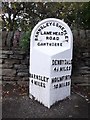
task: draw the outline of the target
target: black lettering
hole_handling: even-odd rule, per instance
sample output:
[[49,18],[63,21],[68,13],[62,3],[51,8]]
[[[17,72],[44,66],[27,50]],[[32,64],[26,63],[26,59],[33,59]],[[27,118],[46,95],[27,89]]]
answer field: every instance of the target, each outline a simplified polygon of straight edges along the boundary
[[53,26],[55,26],[55,22],[54,21]]
[[52,24],[52,22],[50,22],[50,27]]
[[60,83],[59,86],[60,89],[62,87]]
[[46,26],[49,26],[48,22],[47,24],[46,22]]
[[57,35],[58,32],[53,32],[53,35]]
[[36,39],[35,37],[35,41],[38,41],[37,37]]
[[41,30],[39,27],[38,31],[40,32]]
[[48,82],[49,78],[46,78],[46,82]]
[[49,39],[52,40],[52,39],[51,35]]
[[57,71],[56,67],[52,70]]
[[61,32],[61,35],[63,35],[63,32]]
[[36,34],[38,35],[39,33],[37,30]]
[[40,46],[40,43],[38,41],[37,45]]
[[34,81],[34,84],[37,85],[37,81]]
[[55,37],[53,37],[53,40],[55,40]]
[[70,84],[70,82],[68,82],[68,87]]
[[69,66],[69,70],[71,70],[71,66]]
[[54,89],[57,89],[58,88],[58,84],[56,84],[55,86],[54,84]]
[[66,30],[63,31],[64,33],[65,36],[67,33],[67,31]]
[[43,87],[45,88],[45,83],[43,83],[42,86]]
[[63,67],[60,67],[60,71],[64,70],[63,69]]
[[56,40],[59,40],[59,37],[56,37]]
[[43,28],[46,28],[48,26],[44,25],[43,24]]
[[33,83],[33,78],[31,81],[32,85]]
[[46,40],[50,39],[48,38],[50,37],[46,36]]
[[61,28],[62,32],[65,28],[63,27]]
[[69,36],[65,36],[65,39],[69,38],[67,37]]
[[62,43],[60,43],[60,46],[62,46]]
[[61,30],[62,26],[61,25],[58,26]]
[[57,22],[56,25],[57,28],[59,26]]
[[43,29],[42,25],[40,28]]
[[38,36],[39,35],[35,35],[36,39]]
[[33,74],[30,73],[30,78],[33,78]]

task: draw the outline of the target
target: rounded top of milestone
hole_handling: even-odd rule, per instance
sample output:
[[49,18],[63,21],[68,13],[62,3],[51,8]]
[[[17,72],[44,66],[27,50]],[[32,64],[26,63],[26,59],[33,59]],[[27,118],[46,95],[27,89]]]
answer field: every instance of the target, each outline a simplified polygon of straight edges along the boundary
[[72,33],[68,25],[63,21],[59,19],[53,18],[48,18],[46,19],[45,19],[41,21],[36,25],[32,31],[31,36],[31,47],[35,47],[33,46],[40,47],[59,47],[64,48],[62,47],[69,48],[70,48],[71,44],[72,46],[72,42],[73,36],[72,38]]

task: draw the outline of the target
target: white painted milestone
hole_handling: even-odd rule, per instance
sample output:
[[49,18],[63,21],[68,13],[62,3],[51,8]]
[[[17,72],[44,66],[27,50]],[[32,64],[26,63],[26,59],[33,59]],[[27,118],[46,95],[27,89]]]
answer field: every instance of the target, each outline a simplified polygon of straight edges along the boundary
[[73,38],[72,33],[69,27],[66,23],[61,20],[54,18],[48,18],[44,20],[43,20],[36,25],[32,31],[31,35],[30,46],[30,65],[29,69],[30,75],[30,83],[29,88],[30,98],[34,98],[48,108],[56,102],[64,99],[69,96],[70,96],[71,88],[71,79],[72,61],[72,56],[73,42]]

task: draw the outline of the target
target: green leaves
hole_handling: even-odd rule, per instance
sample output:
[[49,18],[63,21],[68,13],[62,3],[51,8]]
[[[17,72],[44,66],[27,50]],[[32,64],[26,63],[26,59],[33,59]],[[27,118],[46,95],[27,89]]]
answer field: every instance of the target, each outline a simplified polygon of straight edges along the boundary
[[[33,28],[37,23],[38,22],[43,19],[53,17],[60,19],[64,19],[64,21],[68,23],[68,24],[74,28],[81,28],[90,29],[90,23],[89,25],[90,17],[90,2],[72,2],[40,2],[14,2],[10,3],[4,2],[6,3],[2,3],[2,10],[4,15],[3,22],[4,25],[3,26],[7,28],[7,26],[9,30],[15,30],[19,28],[17,27],[20,27],[22,31],[28,31],[29,27]],[[7,13],[9,17],[6,20],[5,16]],[[13,18],[11,17],[12,15],[13,17]]]
[[20,43],[20,47],[25,51],[27,51],[29,48],[30,44],[30,40],[31,30],[30,30],[26,32],[25,31],[22,37],[21,38]]

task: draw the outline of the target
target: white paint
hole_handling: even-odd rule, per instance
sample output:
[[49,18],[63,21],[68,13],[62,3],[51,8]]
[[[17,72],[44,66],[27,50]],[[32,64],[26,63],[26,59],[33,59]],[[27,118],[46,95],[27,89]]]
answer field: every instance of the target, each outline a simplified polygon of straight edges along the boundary
[[[72,54],[73,40],[72,33],[70,29],[66,23],[58,19],[53,18],[49,18],[44,20],[43,20],[36,25],[33,30],[31,35],[30,52],[30,68],[29,70],[32,75],[37,75],[43,77],[45,76],[48,80],[47,82],[43,82],[43,81],[38,79],[39,77],[37,79],[35,78],[30,77],[30,85],[29,89],[30,94],[30,98],[35,97],[35,100],[37,100],[45,106],[49,108],[52,105],[57,101],[62,100],[69,96],[70,96],[71,82],[71,79],[64,80],[57,82],[52,83],[52,78],[56,77],[57,78],[68,75],[71,75],[71,69],[72,65],[71,64],[69,65],[63,64],[65,65],[52,65],[52,60],[72,60]],[[63,46],[38,46],[38,42],[44,43],[45,44],[50,43],[49,45],[53,43],[61,43],[59,44]],[[65,28],[63,29],[66,30],[66,34],[66,35],[54,35],[53,35],[56,31],[58,33],[64,31],[57,27],[57,25],[60,25]],[[47,40],[46,37],[51,37],[49,36],[55,37],[59,37],[59,40]],[[38,37],[35,37],[36,34],[39,28],[44,25],[45,26],[46,26],[44,29],[40,30],[39,34],[38,32]],[[67,71],[58,71],[59,72],[53,71],[56,69],[54,69],[55,67],[61,69],[64,67],[63,69],[65,70],[67,67]],[[38,85],[36,85],[38,81],[40,85],[42,81],[43,86],[45,83],[45,88]],[[64,42],[64,41],[67,34],[68,38],[68,42]],[[44,32],[48,32],[52,35],[47,35],[45,34],[43,35]],[[65,87],[60,87],[61,83],[63,85],[70,84],[70,85],[64,86]],[[57,85],[57,83],[59,88],[55,89],[55,85]],[[70,68],[70,70],[68,70],[68,65]],[[50,25],[51,22],[54,25]],[[34,40],[37,39],[37,41]],[[33,83],[32,81],[33,79]],[[69,81],[70,83],[68,83]],[[47,23],[47,26],[46,25]],[[42,31],[42,34],[41,33]]]

